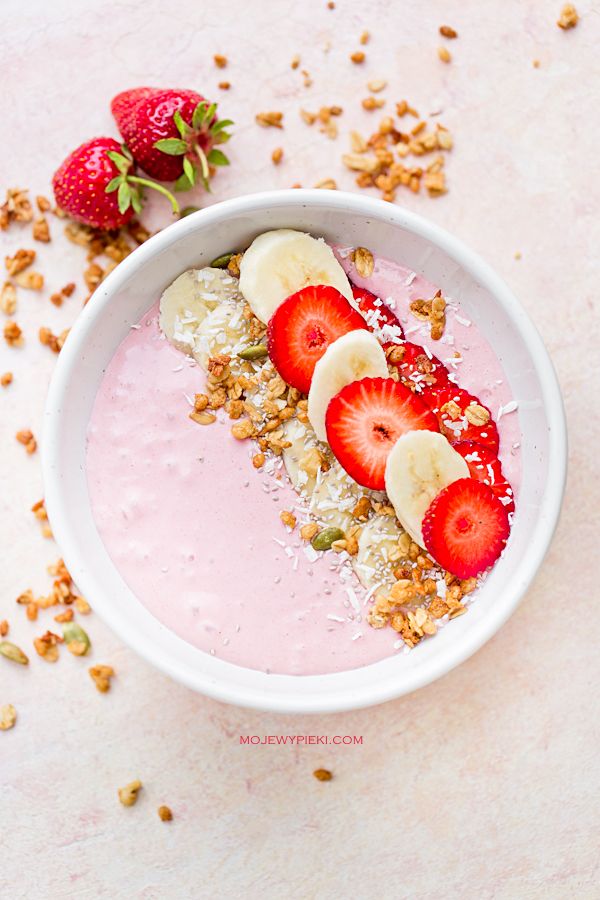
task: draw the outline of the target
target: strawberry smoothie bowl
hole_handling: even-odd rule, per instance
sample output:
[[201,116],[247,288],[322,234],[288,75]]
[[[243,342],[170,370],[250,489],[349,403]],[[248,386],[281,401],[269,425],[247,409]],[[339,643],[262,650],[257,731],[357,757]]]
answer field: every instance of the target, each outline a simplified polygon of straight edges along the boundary
[[220,700],[279,711],[334,711],[382,702],[430,682],[475,652],[511,614],[541,563],[558,519],[565,477],[566,433],[561,398],[550,361],[533,326],[509,291],[487,266],[452,237],[413,214],[377,201],[335,192],[293,190],[229,200],[181,220],[139,247],[97,290],[65,344],[49,394],[43,446],[47,509],[67,565],[91,604],[128,644],[178,681]]

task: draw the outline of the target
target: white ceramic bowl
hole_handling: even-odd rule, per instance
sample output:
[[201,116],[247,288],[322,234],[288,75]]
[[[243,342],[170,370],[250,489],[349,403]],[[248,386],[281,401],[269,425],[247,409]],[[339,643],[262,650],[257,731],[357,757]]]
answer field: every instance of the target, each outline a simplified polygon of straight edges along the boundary
[[[491,637],[515,609],[542,562],[556,526],[562,500],[566,470],[566,428],[561,397],[553,367],[535,328],[507,286],[483,261],[452,236],[426,220],[399,207],[358,195],[319,190],[289,190],[246,196],[217,204],[177,222],[143,244],[108,276],[79,316],[59,358],[46,404],[43,457],[46,502],[52,529],[75,581],[101,618],[136,652],[181,683],[217,699],[236,704],[282,712],[329,712],[361,707],[392,699],[433,681],[470,656]],[[519,402],[523,475],[514,524],[507,550],[488,577],[469,613],[406,655],[399,655],[359,669],[319,676],[269,675],[221,661],[193,647],[163,626],[143,607],[123,581],[100,541],[92,516],[85,477],[86,428],[99,381],[117,346],[162,290],[184,269],[205,264],[227,250],[246,247],[259,232],[282,227],[306,230],[333,242],[367,246],[377,253],[410,266],[460,301],[463,309],[487,337],[504,366],[515,399]]]

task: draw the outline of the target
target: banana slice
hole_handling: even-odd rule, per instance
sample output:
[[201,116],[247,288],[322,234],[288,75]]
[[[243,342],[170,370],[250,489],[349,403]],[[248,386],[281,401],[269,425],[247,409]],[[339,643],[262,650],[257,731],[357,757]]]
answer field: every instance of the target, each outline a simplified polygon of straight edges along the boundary
[[348,384],[366,377],[388,377],[388,367],[385,354],[381,345],[371,332],[360,329],[350,332],[335,340],[328,348],[315,367],[308,398],[308,416],[318,439],[327,442],[325,422],[327,408],[332,398]]
[[470,475],[465,461],[442,434],[424,430],[409,431],[397,440],[388,457],[385,474],[386,491],[398,518],[406,530],[419,545],[423,547],[422,524],[423,518],[434,497],[452,482]]
[[398,540],[403,533],[394,516],[376,515],[366,523],[362,529],[358,542],[358,552],[354,563],[356,574],[365,588],[369,589],[377,587],[388,588],[394,583],[393,569],[398,566],[398,559],[390,559],[390,555],[398,550]]
[[206,267],[198,270],[194,269],[188,270],[181,275],[163,292],[160,302],[160,326],[169,341],[182,352],[195,356],[202,364],[218,347],[224,333],[226,342],[230,344],[243,336],[243,299],[240,294],[238,281],[225,270]]
[[[324,524],[337,526],[344,530],[354,523],[352,512],[363,492],[339,465],[330,452],[319,446],[311,426],[302,424],[296,418],[285,421],[283,439],[290,442],[291,446],[283,451],[283,458],[287,473],[293,486],[308,504],[310,512]],[[318,471],[318,456],[324,457],[329,465],[328,471]]]
[[349,281],[331,249],[322,238],[317,239],[306,233],[288,229],[280,229],[263,233],[257,237],[243,255],[240,265],[240,290],[258,319],[267,323],[279,305],[290,295],[309,285],[329,285],[336,288],[357,308]]

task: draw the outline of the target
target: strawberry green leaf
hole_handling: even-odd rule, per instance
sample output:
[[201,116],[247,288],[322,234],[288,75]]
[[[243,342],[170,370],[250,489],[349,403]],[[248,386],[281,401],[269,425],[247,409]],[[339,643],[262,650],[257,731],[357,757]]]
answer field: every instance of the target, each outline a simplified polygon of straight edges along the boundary
[[174,122],[182,138],[184,138],[193,131],[188,124],[184,121],[179,110],[176,110],[173,116]]
[[126,144],[122,142],[121,146],[121,150],[123,155],[131,162],[133,162],[133,156],[130,150]]
[[204,121],[210,123],[215,116],[217,108],[217,103],[212,103],[206,110],[204,118]]
[[153,145],[155,148],[168,155],[176,156],[184,154],[188,149],[185,141],[175,138],[160,139]]
[[190,190],[193,186],[188,177],[184,172],[175,182],[174,185],[174,191],[179,192]]
[[187,177],[191,185],[194,185],[196,180],[196,170],[189,158],[185,157],[183,161],[183,167],[184,173]]
[[131,187],[126,181],[122,181],[118,190],[118,200],[119,212],[122,214],[126,212],[131,204]]
[[199,102],[194,111],[192,119],[192,124],[193,128],[197,130],[200,129],[204,122],[206,117],[206,113],[210,104],[204,100]]
[[142,204],[140,194],[141,193],[135,188],[131,190],[131,204],[136,214],[140,213],[142,209]]
[[222,166],[229,165],[229,161],[225,154],[221,151],[215,148],[213,148],[207,156],[207,161],[211,164],[217,166]]
[[105,193],[110,193],[114,191],[119,187],[123,180],[122,176],[118,175],[109,181],[105,188]]
[[229,126],[234,124],[233,120],[226,119],[222,119],[214,123],[214,124],[210,129],[210,134],[214,135],[222,131]]
[[125,174],[127,173],[131,166],[131,162],[124,155],[120,154],[115,151],[107,151],[107,155],[115,165],[120,173]]

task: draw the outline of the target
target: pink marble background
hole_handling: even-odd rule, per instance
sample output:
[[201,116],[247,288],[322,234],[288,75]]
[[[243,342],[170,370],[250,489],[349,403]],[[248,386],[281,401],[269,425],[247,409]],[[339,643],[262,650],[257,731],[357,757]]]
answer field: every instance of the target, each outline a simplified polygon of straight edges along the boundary
[[[118,672],[110,695],[98,695],[85,671],[89,663],[65,653],[53,668],[36,657],[30,642],[46,625],[28,623],[13,599],[25,588],[48,589],[45,564],[58,556],[55,545],[41,537],[28,507],[43,494],[38,456],[28,457],[12,436],[18,428],[40,429],[45,392],[55,358],[35,337],[40,323],[58,330],[72,323],[85,287],[57,311],[46,296],[82,270],[81,253],[65,241],[55,221],[51,246],[36,246],[50,290],[42,297],[22,292],[17,318],[27,337],[22,351],[0,346],[0,370],[13,369],[16,382],[0,395],[3,453],[0,481],[2,540],[0,618],[10,618],[13,638],[33,654],[28,671],[0,661],[0,703],[13,702],[20,715],[15,729],[0,733],[1,894],[14,898],[312,897],[469,898],[590,898],[598,896],[598,616],[595,572],[600,502],[595,442],[600,440],[597,293],[600,189],[596,175],[600,76],[600,9],[590,0],[578,0],[580,26],[565,34],[555,26],[561,0],[490,0],[485,4],[455,0],[339,2],[333,12],[322,2],[140,2],[5,0],[0,44],[4,138],[0,145],[1,182],[46,193],[53,168],[72,147],[93,134],[113,133],[107,102],[120,89],[144,83],[195,87],[216,96],[216,83],[226,77],[234,87],[222,96],[222,110],[237,122],[231,169],[219,175],[210,202],[250,191],[336,178],[340,187],[354,188],[339,161],[352,126],[366,132],[374,118],[358,106],[369,77],[388,78],[388,103],[406,96],[424,113],[440,109],[457,142],[448,162],[449,195],[436,201],[406,193],[401,201],[453,231],[483,255],[506,279],[534,318],[554,359],[564,391],[570,427],[571,467],[565,510],[553,547],[526,601],[502,631],[472,659],[430,688],[375,709],[322,718],[279,717],[222,706],[177,686],[139,660],[93,617],[85,621],[94,642],[92,662],[111,663]],[[240,747],[239,734],[362,734],[362,747]],[[325,103],[344,106],[338,141],[330,141],[300,120],[298,107],[316,110]],[[438,27],[446,22],[460,31],[449,67],[437,61]],[[117,802],[116,788],[137,776],[145,783],[139,803],[127,810]],[[285,130],[261,130],[253,123],[256,111],[284,109]],[[347,60],[364,28],[373,33],[364,67]],[[314,80],[308,90],[288,63],[297,52]],[[11,232],[1,236],[5,252],[32,243]],[[320,784],[310,774],[319,765],[332,769],[334,781]],[[173,808],[174,822],[161,824],[155,810],[163,801]],[[285,162],[275,170],[270,161],[271,149],[284,146]],[[230,57],[224,73],[211,62],[215,51]],[[153,222],[165,223],[165,213],[154,206]]]

